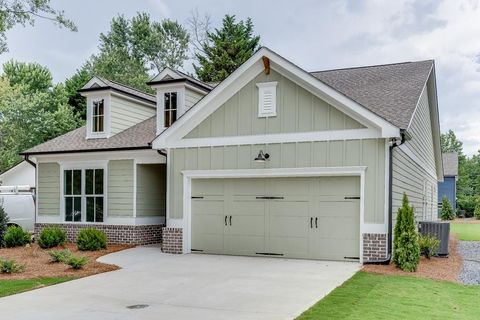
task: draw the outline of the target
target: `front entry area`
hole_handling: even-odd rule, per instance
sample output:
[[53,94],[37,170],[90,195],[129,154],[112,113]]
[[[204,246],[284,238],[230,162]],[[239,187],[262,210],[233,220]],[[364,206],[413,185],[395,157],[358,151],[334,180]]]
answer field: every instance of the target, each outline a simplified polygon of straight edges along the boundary
[[192,252],[238,255],[337,260],[359,260],[360,198],[360,177],[339,176],[335,177],[264,178],[206,179],[192,179],[191,228],[191,244]]

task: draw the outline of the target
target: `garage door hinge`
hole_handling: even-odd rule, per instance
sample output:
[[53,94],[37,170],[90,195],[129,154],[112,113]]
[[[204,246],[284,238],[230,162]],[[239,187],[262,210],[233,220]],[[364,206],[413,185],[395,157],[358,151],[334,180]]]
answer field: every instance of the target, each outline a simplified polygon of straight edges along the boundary
[[192,252],[202,252],[205,250],[197,249],[191,249]]
[[192,196],[191,199],[204,199],[204,197],[202,196]]
[[353,199],[360,199],[360,197],[359,196],[347,197],[349,196],[343,198],[346,200]]

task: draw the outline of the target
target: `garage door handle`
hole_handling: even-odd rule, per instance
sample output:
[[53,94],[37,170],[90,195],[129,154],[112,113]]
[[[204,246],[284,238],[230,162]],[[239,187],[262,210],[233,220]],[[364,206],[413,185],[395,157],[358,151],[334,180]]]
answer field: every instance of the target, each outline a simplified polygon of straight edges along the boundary
[[315,227],[318,228],[318,223],[317,225],[318,221],[318,217],[316,217],[315,220]]
[[225,216],[225,226],[227,226],[227,216]]
[[311,217],[310,220],[310,227],[313,228],[313,217]]
[[231,215],[229,219],[230,223],[230,227],[232,224],[232,217]]

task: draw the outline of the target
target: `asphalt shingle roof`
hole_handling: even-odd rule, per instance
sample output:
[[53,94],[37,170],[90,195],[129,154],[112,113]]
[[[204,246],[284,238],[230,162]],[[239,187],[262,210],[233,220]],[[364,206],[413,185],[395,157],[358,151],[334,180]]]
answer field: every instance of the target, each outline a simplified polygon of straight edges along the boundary
[[443,153],[442,156],[444,175],[445,176],[458,176],[458,157],[457,153],[453,152],[449,153]]

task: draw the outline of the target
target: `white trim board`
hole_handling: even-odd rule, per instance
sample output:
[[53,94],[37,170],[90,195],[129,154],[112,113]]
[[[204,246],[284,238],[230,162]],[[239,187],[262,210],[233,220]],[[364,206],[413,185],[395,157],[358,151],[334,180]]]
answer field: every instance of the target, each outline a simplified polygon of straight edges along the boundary
[[361,119],[363,123],[367,123],[370,127],[379,129],[381,133],[381,137],[399,137],[401,133],[399,129],[354,101],[348,98],[332,88],[326,85],[312,75],[296,66],[267,48],[263,47],[216,87],[170,127],[161,133],[152,143],[153,147],[158,149],[167,147],[168,145],[173,146],[211,114],[215,111],[232,96],[264,70],[262,59],[264,56],[270,59],[270,63],[271,67],[280,73],[346,114],[351,116],[355,119]]
[[360,176],[360,213],[359,240],[360,262],[363,263],[363,234],[372,230],[380,230],[381,228],[376,225],[370,226],[364,223],[365,193],[365,174],[367,167],[363,166],[352,166],[350,167],[323,167],[299,168],[252,169],[228,170],[188,170],[182,171],[183,179],[183,218],[179,219],[167,219],[167,227],[178,228],[183,228],[183,253],[191,253],[191,185],[192,179],[231,178],[257,178],[280,177],[310,177],[333,176]]

